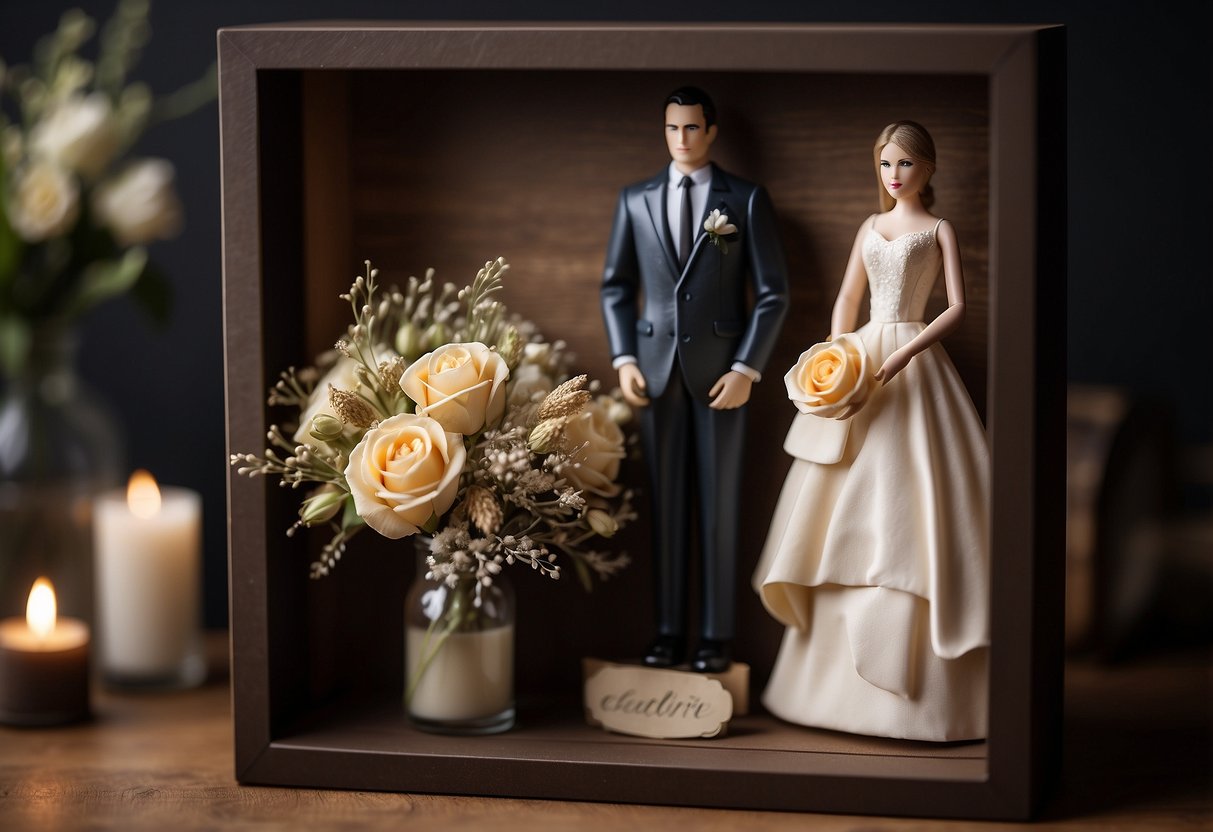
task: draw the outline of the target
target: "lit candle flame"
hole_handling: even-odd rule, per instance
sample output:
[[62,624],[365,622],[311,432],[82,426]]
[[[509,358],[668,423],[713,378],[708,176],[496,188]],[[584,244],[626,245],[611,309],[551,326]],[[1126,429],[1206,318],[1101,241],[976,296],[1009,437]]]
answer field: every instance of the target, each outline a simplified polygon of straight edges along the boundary
[[127,493],[128,507],[135,516],[141,519],[149,519],[153,517],[159,512],[161,503],[161,495],[155,479],[148,471],[140,469],[134,472],[129,481]]
[[31,590],[27,604],[26,617],[27,623],[31,631],[40,639],[47,639],[55,629],[57,616],[57,605],[53,587],[49,580],[40,577],[35,582]]

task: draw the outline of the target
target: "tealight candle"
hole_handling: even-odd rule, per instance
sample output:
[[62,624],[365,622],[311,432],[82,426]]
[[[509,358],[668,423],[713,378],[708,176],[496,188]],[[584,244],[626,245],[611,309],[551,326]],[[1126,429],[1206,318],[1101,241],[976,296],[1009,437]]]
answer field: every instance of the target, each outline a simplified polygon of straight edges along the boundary
[[82,620],[58,616],[53,586],[44,578],[39,578],[31,589],[25,618],[10,618],[0,621],[0,722],[12,725],[43,726],[67,723],[85,718],[89,711],[88,664],[89,630]]
[[94,521],[99,659],[103,676],[108,683],[119,686],[181,687],[199,684],[205,676],[200,629],[200,538],[201,499],[198,493],[184,488],[159,488],[151,474],[139,470],[132,475],[127,490],[102,494],[95,506]]

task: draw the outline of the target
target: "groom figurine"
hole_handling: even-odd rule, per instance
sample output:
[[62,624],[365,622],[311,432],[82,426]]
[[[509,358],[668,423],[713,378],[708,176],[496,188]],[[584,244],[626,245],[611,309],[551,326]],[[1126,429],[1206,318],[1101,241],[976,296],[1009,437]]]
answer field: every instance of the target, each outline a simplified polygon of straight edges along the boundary
[[[717,132],[715,104],[703,90],[684,86],[666,97],[663,126],[672,163],[654,178],[622,189],[607,252],[601,296],[605,325],[624,398],[642,412],[642,432],[651,485],[657,632],[643,659],[654,668],[681,664],[687,656],[687,611],[691,501],[687,493],[697,481],[702,598],[698,644],[689,664],[696,672],[719,673],[731,666],[730,643],[735,634],[735,578],[746,403],[776,343],[787,308],[786,268],[770,200],[764,189],[726,173],[708,160]],[[704,221],[716,209],[734,226],[723,238],[705,234]],[[752,290],[753,306],[747,310],[747,285]]]

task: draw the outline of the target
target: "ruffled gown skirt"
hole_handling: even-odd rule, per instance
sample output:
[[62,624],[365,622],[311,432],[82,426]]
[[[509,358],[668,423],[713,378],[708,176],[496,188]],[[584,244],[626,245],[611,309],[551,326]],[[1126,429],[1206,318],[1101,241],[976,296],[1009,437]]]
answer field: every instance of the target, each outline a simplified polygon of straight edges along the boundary
[[[878,736],[940,741],[978,739],[986,734],[989,571],[989,455],[984,430],[965,388],[942,347],[936,344],[919,354],[846,423],[801,414],[794,423],[784,446],[795,458],[783,488],[753,583],[769,612],[788,627],[762,701],[771,713],[793,723]],[[922,322],[871,322],[858,331],[875,366],[923,329]]]

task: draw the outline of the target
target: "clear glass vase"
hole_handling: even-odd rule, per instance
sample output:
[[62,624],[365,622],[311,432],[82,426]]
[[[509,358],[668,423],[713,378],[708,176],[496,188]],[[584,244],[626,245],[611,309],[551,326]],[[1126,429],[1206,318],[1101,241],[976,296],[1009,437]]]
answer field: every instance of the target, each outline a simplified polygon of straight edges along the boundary
[[504,574],[495,575],[490,586],[484,586],[472,576],[462,577],[453,586],[426,579],[428,546],[418,543],[418,572],[406,596],[405,710],[415,726],[426,731],[451,734],[490,734],[506,731],[514,725],[514,636],[515,602],[513,590]]
[[123,469],[122,437],[110,410],[79,380],[76,370],[77,337],[69,326],[45,326],[35,330],[24,366],[0,376],[0,617],[23,616],[32,583],[42,575],[53,583],[60,613],[94,623],[92,512],[94,499],[101,491],[119,485]]

